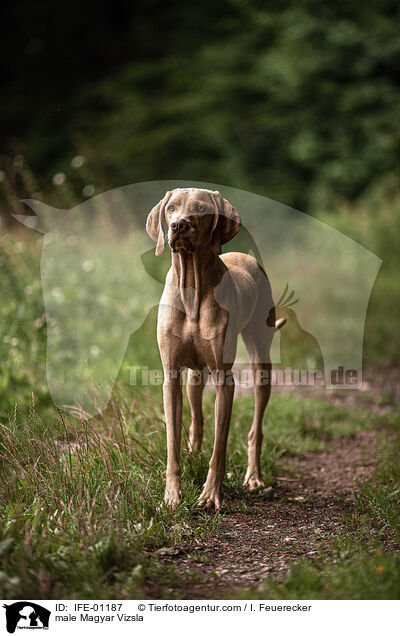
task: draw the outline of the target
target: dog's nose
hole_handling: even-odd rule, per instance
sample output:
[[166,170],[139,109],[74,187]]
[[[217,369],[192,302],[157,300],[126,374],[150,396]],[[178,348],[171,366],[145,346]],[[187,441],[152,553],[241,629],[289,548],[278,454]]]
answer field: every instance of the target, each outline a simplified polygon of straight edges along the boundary
[[181,232],[188,229],[189,227],[189,223],[187,220],[183,219],[179,219],[171,223],[170,226],[173,231],[177,231],[177,230]]

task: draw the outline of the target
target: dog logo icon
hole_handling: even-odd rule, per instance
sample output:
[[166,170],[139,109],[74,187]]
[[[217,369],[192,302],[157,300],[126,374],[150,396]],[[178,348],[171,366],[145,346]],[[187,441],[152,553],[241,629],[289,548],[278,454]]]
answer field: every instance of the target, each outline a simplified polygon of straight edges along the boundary
[[23,601],[8,605],[4,604],[3,606],[6,611],[6,626],[8,633],[13,634],[17,628],[20,629],[48,629],[49,621],[51,612],[47,609],[37,604],[30,601]]

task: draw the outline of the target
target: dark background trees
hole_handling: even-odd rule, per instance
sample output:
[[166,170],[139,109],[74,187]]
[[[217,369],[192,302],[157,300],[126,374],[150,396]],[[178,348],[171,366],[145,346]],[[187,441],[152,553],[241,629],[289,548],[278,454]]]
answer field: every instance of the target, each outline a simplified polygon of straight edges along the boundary
[[353,200],[377,187],[387,190],[395,184],[399,152],[400,80],[399,0],[340,0],[332,3],[313,0],[266,2],[259,0],[233,0],[166,3],[160,0],[77,2],[21,1],[4,7],[0,47],[4,70],[2,99],[0,105],[0,130],[4,172],[10,173],[14,156],[22,156],[45,191],[54,173],[65,170],[74,155],[83,153],[99,176],[97,189],[141,181],[168,178],[203,180],[255,191],[308,211],[334,207],[340,200]]

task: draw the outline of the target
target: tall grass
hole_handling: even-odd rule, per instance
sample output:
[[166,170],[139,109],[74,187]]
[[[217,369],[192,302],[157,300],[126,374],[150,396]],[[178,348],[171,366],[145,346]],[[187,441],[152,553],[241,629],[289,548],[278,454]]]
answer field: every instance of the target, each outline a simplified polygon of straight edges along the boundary
[[[129,598],[145,596],[144,582],[153,577],[171,579],[171,573],[165,573],[158,563],[157,549],[172,546],[177,547],[188,541],[195,543],[214,528],[219,518],[197,511],[197,499],[206,476],[213,440],[212,412],[213,400],[210,394],[205,401],[206,432],[203,452],[198,458],[182,451],[183,504],[173,511],[161,506],[165,476],[165,431],[159,398],[138,390],[132,399],[120,398],[119,403],[113,402],[105,413],[89,421],[78,421],[60,412],[48,413],[44,419],[34,399],[27,410],[16,408],[0,428],[0,458],[4,484],[0,497],[0,593],[7,598],[46,598],[69,597],[98,598]],[[272,485],[282,456],[322,448],[325,437],[350,434],[361,428],[381,425],[380,419],[322,402],[300,401],[285,394],[272,398],[268,414],[262,460],[266,485]],[[240,398],[235,402],[229,444],[226,477],[224,483],[225,507],[244,510],[254,496],[242,488],[247,458],[246,442],[252,416],[251,398]],[[187,443],[188,411],[185,407],[183,446]]]
[[[61,413],[46,422],[40,419],[33,402],[28,414],[20,414],[17,408],[7,424],[1,424],[0,455],[4,480],[0,501],[0,548],[3,570],[0,593],[6,597],[54,597],[67,595],[98,598],[142,596],[141,580],[152,566],[144,552],[169,544],[179,545],[185,536],[200,535],[212,527],[213,520],[206,516],[198,517],[196,528],[190,528],[183,507],[174,512],[158,506],[162,500],[165,466],[165,436],[163,424],[148,402],[145,413],[134,403],[129,412],[121,411],[114,402],[105,416],[86,422],[79,423]],[[196,492],[192,479],[185,492],[187,506],[193,505]]]

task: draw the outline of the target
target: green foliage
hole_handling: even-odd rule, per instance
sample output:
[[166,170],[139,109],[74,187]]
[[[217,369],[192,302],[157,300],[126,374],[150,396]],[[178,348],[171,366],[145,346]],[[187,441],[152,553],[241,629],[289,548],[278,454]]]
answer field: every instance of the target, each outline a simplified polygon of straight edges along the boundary
[[40,249],[39,241],[33,236],[31,242],[21,240],[4,233],[0,242],[0,293],[2,300],[0,307],[0,353],[2,361],[0,376],[0,412],[2,417],[7,416],[8,409],[13,409],[13,402],[21,399],[29,401],[32,388],[42,401],[49,397],[45,373],[46,324],[40,277],[39,261]]
[[399,273],[400,229],[400,201],[398,196],[393,193],[389,199],[382,199],[381,192],[373,189],[356,206],[347,204],[340,207],[336,214],[326,213],[320,216],[321,220],[326,222],[366,247],[383,260],[373,288],[367,312],[364,336],[364,364],[370,368],[376,365],[384,366],[397,365],[400,357],[400,340],[397,336],[398,330],[393,320],[400,313],[400,297],[398,281]]
[[139,60],[93,88],[92,99],[104,104],[104,112],[96,122],[95,143],[108,166],[124,181],[130,178],[134,166],[135,180],[144,180],[167,173],[183,179],[197,178],[260,192],[274,198],[297,206],[317,209],[342,198],[354,198],[374,181],[395,170],[399,140],[396,122],[399,116],[399,96],[393,73],[400,60],[400,51],[392,3],[345,6],[339,3],[326,7],[317,2],[290,3],[285,8],[265,6],[257,2],[234,2],[228,3],[231,15],[218,19],[211,29],[202,24],[203,40],[183,58],[179,50],[168,51],[156,62]]

